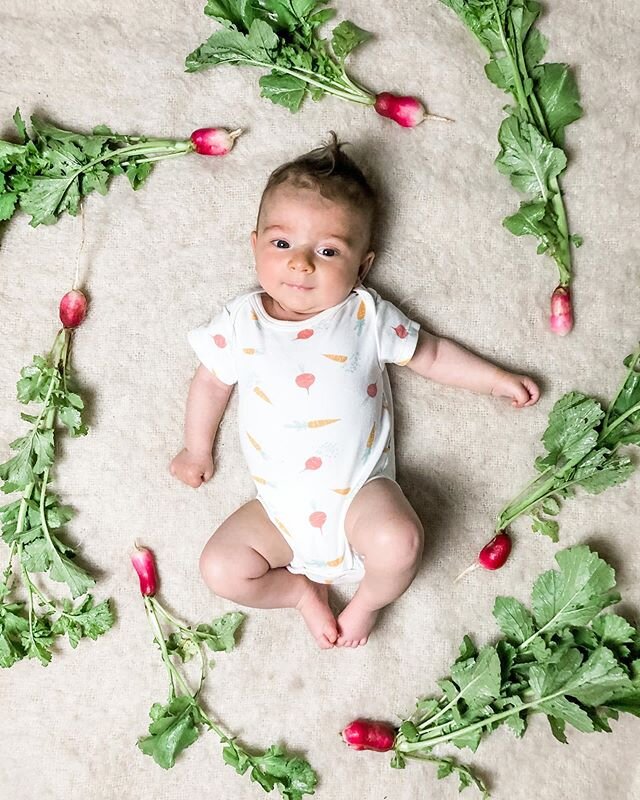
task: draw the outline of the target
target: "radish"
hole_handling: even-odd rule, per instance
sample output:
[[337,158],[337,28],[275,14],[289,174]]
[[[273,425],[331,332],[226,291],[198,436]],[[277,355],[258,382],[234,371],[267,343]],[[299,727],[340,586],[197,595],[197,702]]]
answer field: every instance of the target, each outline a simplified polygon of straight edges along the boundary
[[312,513],[309,517],[309,523],[314,527],[320,529],[321,535],[323,532],[323,527],[326,522],[327,516],[323,511],[317,511]]
[[372,383],[368,385],[367,390],[367,395],[372,398],[375,398],[378,390],[377,383]]
[[196,130],[192,133],[190,138],[196,152],[201,155],[210,156],[222,156],[229,153],[233,147],[236,138],[242,133],[242,129],[237,129],[230,132],[223,128],[201,128]]
[[342,734],[343,741],[351,748],[357,750],[370,750],[380,752],[390,751],[393,747],[397,731],[388,723],[358,719],[352,722],[343,729]]
[[139,577],[140,591],[143,596],[151,596],[155,595],[157,588],[157,577],[154,558],[152,553],[149,549],[142,547],[135,543],[136,552],[131,553],[131,561]]
[[87,301],[86,296],[79,290],[73,289],[64,295],[60,302],[59,309],[60,320],[65,328],[76,328],[83,322],[86,316],[87,306]]
[[315,382],[315,375],[308,373],[302,373],[296,377],[295,382],[299,387],[306,389],[309,393],[309,389]]
[[552,331],[558,335],[563,336],[570,332],[573,326],[573,318],[570,293],[568,287],[560,285],[554,290],[551,299],[551,305],[550,326]]
[[314,456],[306,460],[305,465],[305,470],[302,471],[311,470],[315,470],[319,469],[322,465],[322,458]]
[[299,331],[297,335],[294,340],[305,340],[313,336],[314,332],[313,329],[304,329]]
[[502,531],[483,547],[478,556],[477,562],[467,568],[456,578],[454,582],[458,581],[467,574],[481,566],[488,570],[496,570],[502,567],[508,559],[512,545],[509,535],[506,532]]
[[410,96],[400,96],[387,92],[383,92],[376,95],[374,107],[377,113],[384,117],[389,118],[404,127],[414,127],[421,123],[425,118],[451,122],[449,118],[429,114],[419,100]]

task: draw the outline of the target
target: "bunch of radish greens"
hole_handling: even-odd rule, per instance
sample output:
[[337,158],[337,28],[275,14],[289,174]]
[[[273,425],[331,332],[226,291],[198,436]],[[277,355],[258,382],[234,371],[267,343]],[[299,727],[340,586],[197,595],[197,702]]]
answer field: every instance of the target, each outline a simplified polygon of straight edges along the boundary
[[392,767],[403,768],[409,758],[436,763],[439,779],[456,773],[462,788],[474,784],[488,797],[484,783],[471,769],[433,751],[437,745],[450,744],[475,751],[485,735],[506,724],[518,739],[525,734],[532,714],[546,715],[553,737],[566,744],[566,726],[585,732],[611,732],[610,722],[623,711],[640,717],[640,631],[619,615],[601,613],[621,599],[615,588],[615,571],[587,546],[577,546],[557,553],[558,570],[547,571],[534,582],[530,610],[514,597],[497,597],[493,612],[503,635],[496,644],[477,649],[467,635],[448,677],[438,682],[443,694],[418,700],[414,713],[400,725],[393,747],[395,751]]
[[556,402],[550,414],[548,426],[542,437],[547,453],[537,458],[534,465],[539,474],[504,507],[497,518],[496,531],[503,531],[517,518],[524,514],[531,516],[533,530],[548,536],[554,541],[558,540],[559,523],[553,518],[559,513],[561,501],[572,496],[575,489],[581,488],[592,494],[597,494],[628,479],[635,469],[634,462],[620,451],[627,445],[640,446],[640,344],[638,349],[624,360],[627,371],[617,393],[606,411],[596,399],[575,391],[566,394]]
[[221,64],[247,65],[268,70],[259,80],[262,96],[294,112],[298,111],[304,99],[308,96],[317,101],[327,94],[373,108],[377,113],[394,121],[404,127],[414,127],[426,118],[447,120],[427,113],[419,100],[409,96],[398,96],[387,92],[375,93],[365,88],[350,77],[345,68],[345,61],[354,49],[371,38],[371,34],[348,20],[342,21],[333,29],[330,41],[322,38],[318,33],[319,27],[336,15],[334,9],[324,8],[328,0],[208,0],[203,12],[223,25],[224,29],[216,32],[186,58],[186,70],[190,73]]
[[[40,412],[20,415],[30,426],[29,432],[9,444],[15,454],[0,466],[1,489],[5,494],[17,493],[19,497],[0,508],[1,539],[9,546],[8,564],[0,577],[0,667],[9,667],[25,657],[38,659],[45,667],[52,658],[52,649],[57,637],[66,634],[74,648],[82,638],[96,639],[113,625],[113,617],[108,600],[95,604],[92,595],[86,594],[96,582],[76,560],[76,551],[63,537],[63,527],[73,516],[72,508],[61,503],[59,497],[49,489],[58,433],[56,422],[73,437],[85,435],[88,429],[82,420],[83,400],[71,384],[68,363],[71,340],[71,327],[81,323],[85,307],[79,314],[72,308],[74,320],[58,332],[49,357],[34,356],[32,364],[23,368],[17,386],[18,400],[23,403],[41,403]],[[61,600],[47,596],[35,576],[44,573],[53,581],[65,584],[74,599],[82,598],[76,603],[66,598]],[[63,323],[69,315],[67,294],[60,305]],[[26,600],[18,600],[14,595],[20,584]]]
[[497,170],[507,175],[515,188],[529,196],[516,213],[504,219],[504,225],[515,235],[533,235],[538,241],[538,254],[546,253],[554,259],[559,275],[559,284],[552,296],[550,324],[555,334],[564,335],[570,331],[573,323],[569,289],[572,275],[571,246],[580,246],[582,238],[570,234],[559,178],[567,166],[567,157],[563,150],[565,127],[582,116],[577,86],[568,66],[561,63],[539,63],[547,49],[547,40],[534,26],[542,7],[534,0],[441,0],[457,14],[485,49],[490,59],[484,70],[489,80],[512,97],[513,105],[506,107],[507,115],[500,127],[498,137],[501,149],[496,159]]
[[229,132],[220,128],[197,129],[188,140],[164,139],[116,134],[105,126],[97,126],[90,135],[57,128],[36,117],[31,118],[32,132],[30,136],[18,108],[13,117],[18,136],[18,143],[0,140],[0,221],[8,221],[19,207],[31,217],[30,225],[53,224],[64,211],[75,216],[78,212],[82,198],[94,191],[102,195],[107,193],[111,176],[125,174],[135,191],[146,180],[156,162],[194,152],[204,155],[223,155],[229,152],[240,131]]

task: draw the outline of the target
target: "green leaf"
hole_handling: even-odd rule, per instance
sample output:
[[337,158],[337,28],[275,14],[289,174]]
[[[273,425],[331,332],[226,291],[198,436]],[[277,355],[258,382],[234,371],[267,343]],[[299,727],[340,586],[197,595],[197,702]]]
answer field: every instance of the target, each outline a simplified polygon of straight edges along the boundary
[[583,112],[580,105],[578,88],[572,73],[566,64],[549,63],[537,68],[534,74],[535,78],[536,95],[540,102],[545,120],[552,140],[555,145],[562,147],[564,142],[564,128],[581,117]]
[[566,394],[556,402],[549,416],[549,424],[543,435],[542,440],[549,454],[542,462],[546,465],[571,466],[576,464],[593,449],[598,439],[597,427],[605,414],[596,400],[578,392],[571,392]]
[[97,605],[94,605],[94,598],[89,594],[76,610],[70,610],[58,618],[52,627],[53,632],[57,634],[67,633],[72,647],[76,647],[80,639],[84,637],[95,640],[109,630],[115,621],[108,600],[103,601]]
[[0,221],[5,221],[10,219],[13,215],[16,207],[18,195],[14,192],[4,192],[0,194]]
[[256,11],[254,10],[252,0],[208,0],[204,10],[205,15],[209,16],[217,20],[227,27],[232,27],[242,32],[248,32],[251,24],[256,17]]
[[549,181],[565,169],[567,161],[565,154],[542,136],[535,126],[528,122],[521,120],[514,114],[504,120],[499,128],[498,138],[502,148],[495,161],[498,171],[509,176],[513,186],[522,192],[545,198],[549,196]]
[[618,645],[631,642],[637,633],[636,629],[623,618],[615,614],[601,614],[592,622],[592,629],[599,638],[602,645]]
[[139,162],[133,161],[128,166],[125,173],[133,189],[137,190],[147,178],[151,172],[152,168],[152,164],[145,162]]
[[543,201],[523,202],[518,212],[512,216],[506,217],[503,221],[504,226],[512,233],[517,236],[526,235],[532,235],[538,238],[544,239],[547,233],[542,221],[546,213],[547,203]]
[[54,222],[59,209],[73,182],[74,177],[42,177],[38,176],[33,179],[31,187],[21,195],[19,200],[21,209],[32,217],[30,224],[34,228],[40,224],[50,224]]
[[27,141],[28,137],[25,124],[20,113],[19,107],[16,110],[13,116],[13,121],[16,126],[21,143],[25,143]]
[[358,46],[372,38],[372,34],[364,30],[350,21],[344,20],[335,27],[332,34],[331,45],[336,56],[342,61]]
[[199,734],[198,725],[201,720],[196,704],[191,697],[182,696],[173,699],[165,706],[154,705],[150,714],[153,720],[149,727],[149,736],[139,738],[138,746],[144,754],[149,755],[162,767],[166,770],[174,766],[177,756],[197,739]]
[[272,55],[278,45],[278,37],[266,22],[256,19],[252,24],[249,34],[245,35],[235,30],[222,30],[215,33],[204,43],[186,58],[186,70],[192,72],[206,67],[224,63],[243,64],[256,64],[273,63]]
[[213,620],[211,625],[199,624],[195,631],[198,639],[203,642],[214,652],[224,651],[229,652],[236,646],[236,635],[239,628],[245,620],[246,616],[243,612],[229,612]]
[[523,604],[511,597],[497,597],[494,604],[493,614],[497,621],[500,628],[507,639],[515,644],[520,644],[526,640],[533,634],[534,628],[533,619],[529,611],[525,608]]
[[451,677],[459,688],[459,696],[464,699],[469,708],[481,707],[500,695],[501,677],[500,661],[494,647],[486,646],[480,650],[477,658],[455,663],[451,671]]
[[532,606],[536,624],[550,633],[571,625],[584,625],[591,621],[600,611],[618,600],[620,596],[611,591],[615,585],[615,574],[613,569],[595,553],[586,546],[580,545],[562,551],[556,554],[556,559],[561,571],[550,570],[539,577],[534,584],[532,595]]
[[279,73],[275,70],[268,75],[262,76],[259,81],[261,89],[261,96],[268,98],[274,103],[289,109],[293,113],[297,112],[301,105],[307,90],[307,83],[291,75]]
[[[228,745],[223,752],[223,756],[226,763],[234,767],[240,774],[244,774],[248,766],[251,765],[251,779],[257,782],[268,792],[277,786],[282,796],[288,800],[300,800],[306,794],[314,794],[317,781],[317,775],[306,760],[288,755],[281,747],[274,745],[258,755],[250,755],[242,751],[234,744],[235,754]],[[240,759],[237,757],[240,750]]]
[[52,580],[66,583],[70,590],[73,597],[76,598],[86,593],[89,589],[95,585],[95,580],[83,569],[72,561],[65,555],[61,553],[55,548],[49,547],[49,556],[51,560],[51,566],[49,575]]
[[554,542],[558,542],[559,538],[559,524],[557,521],[544,518],[538,514],[531,514],[532,524],[532,531],[549,537]]

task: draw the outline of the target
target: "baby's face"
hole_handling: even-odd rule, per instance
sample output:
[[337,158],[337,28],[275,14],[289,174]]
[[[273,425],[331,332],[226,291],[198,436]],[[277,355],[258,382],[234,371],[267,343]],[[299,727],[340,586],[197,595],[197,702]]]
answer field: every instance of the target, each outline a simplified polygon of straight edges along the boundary
[[350,205],[325,198],[317,191],[282,184],[269,192],[263,204],[257,230],[251,234],[259,283],[270,298],[268,313],[282,319],[303,320],[343,301],[367,272],[375,255],[369,249],[369,233],[364,215]]

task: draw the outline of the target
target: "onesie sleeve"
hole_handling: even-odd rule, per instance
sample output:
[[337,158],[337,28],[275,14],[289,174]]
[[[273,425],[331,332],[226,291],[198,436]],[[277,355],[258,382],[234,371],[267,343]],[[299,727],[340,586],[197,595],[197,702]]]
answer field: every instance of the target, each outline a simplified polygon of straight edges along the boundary
[[233,352],[233,341],[234,343],[232,320],[229,309],[225,306],[208,324],[195,328],[188,333],[188,341],[203,365],[208,369],[222,382],[231,385],[237,382],[237,372]]
[[405,366],[412,357],[417,346],[420,327],[418,323],[410,319],[394,305],[370,290],[376,306],[376,331],[378,350],[378,357],[381,364],[392,363]]

